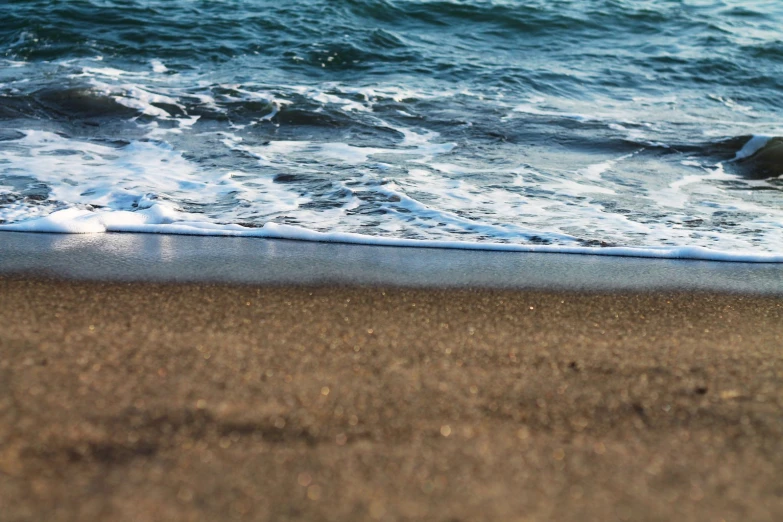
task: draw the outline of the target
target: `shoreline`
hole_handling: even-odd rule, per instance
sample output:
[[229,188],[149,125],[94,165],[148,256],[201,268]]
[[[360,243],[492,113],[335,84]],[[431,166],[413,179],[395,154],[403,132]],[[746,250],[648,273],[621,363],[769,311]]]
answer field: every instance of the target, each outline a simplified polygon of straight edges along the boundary
[[[278,240],[303,241],[332,244],[468,251],[562,254],[659,259],[712,261],[783,264],[783,253],[741,253],[717,250],[700,246],[592,246],[537,244],[522,244],[449,240],[414,239],[367,235],[356,233],[320,232],[298,226],[268,222],[258,228],[234,224],[218,224],[196,221],[175,221],[171,223],[155,223],[172,211],[166,207],[155,205],[147,209],[136,211],[117,211],[105,222],[102,215],[85,210],[69,209],[58,211],[44,217],[18,223],[0,224],[0,232],[90,234],[119,233],[214,237],[235,237]],[[567,236],[568,241],[578,241],[573,237]]]
[[779,297],[685,292],[573,292],[511,289],[366,287],[44,280],[0,277],[0,484],[7,520],[497,520],[779,520],[783,513],[779,482],[783,467],[783,354],[783,302]]
[[330,243],[275,239],[146,234],[140,233],[64,234],[1,232],[0,276],[47,277],[58,279],[97,281],[220,283],[263,285],[344,285],[419,288],[479,288],[605,292],[672,291],[716,292],[755,295],[783,295],[783,284],[779,264],[642,258],[571,254],[440,249]]

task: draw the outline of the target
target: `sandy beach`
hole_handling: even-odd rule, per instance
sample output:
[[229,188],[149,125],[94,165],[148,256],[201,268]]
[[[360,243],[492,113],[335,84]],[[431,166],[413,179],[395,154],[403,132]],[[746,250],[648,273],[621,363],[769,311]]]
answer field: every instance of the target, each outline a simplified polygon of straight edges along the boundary
[[783,517],[783,351],[783,301],[777,297],[689,292],[564,292],[527,290],[79,282],[13,276],[0,279],[0,501],[3,521],[108,520],[777,520]]
[[783,0],[296,0],[0,0],[0,522],[783,522]]

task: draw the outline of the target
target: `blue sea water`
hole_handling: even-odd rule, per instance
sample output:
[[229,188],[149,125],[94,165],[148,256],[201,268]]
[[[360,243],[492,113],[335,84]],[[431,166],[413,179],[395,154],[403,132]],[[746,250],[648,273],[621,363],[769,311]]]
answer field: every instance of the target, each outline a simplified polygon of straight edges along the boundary
[[0,0],[0,229],[82,232],[123,231],[248,235],[434,246],[650,253],[722,258],[783,260],[783,3],[778,0],[331,0],[218,2],[189,0]]

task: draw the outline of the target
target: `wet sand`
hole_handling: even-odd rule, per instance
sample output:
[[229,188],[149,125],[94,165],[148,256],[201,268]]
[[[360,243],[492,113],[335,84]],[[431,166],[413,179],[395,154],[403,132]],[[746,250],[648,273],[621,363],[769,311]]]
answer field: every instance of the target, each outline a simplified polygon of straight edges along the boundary
[[213,283],[267,285],[334,285],[445,288],[479,288],[605,292],[693,291],[783,296],[783,280],[780,263],[746,263],[547,253],[524,253],[469,250],[395,247],[267,239],[127,233],[81,234],[60,234],[0,232],[0,275],[44,276],[83,281]]
[[781,520],[783,509],[783,304],[781,298],[689,293],[576,293],[506,290],[365,288],[72,282],[7,277],[0,280],[0,499],[2,520],[336,520]]

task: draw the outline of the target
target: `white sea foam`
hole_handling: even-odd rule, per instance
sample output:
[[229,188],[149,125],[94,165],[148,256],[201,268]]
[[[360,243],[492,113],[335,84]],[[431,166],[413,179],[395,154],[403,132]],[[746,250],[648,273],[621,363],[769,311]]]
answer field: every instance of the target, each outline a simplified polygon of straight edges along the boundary
[[[24,137],[16,141],[17,149],[0,149],[0,162],[10,165],[16,175],[29,175],[50,187],[50,195],[44,206],[51,210],[64,206],[77,207],[97,207],[115,211],[126,211],[144,207],[145,203],[159,198],[170,201],[172,209],[179,209],[178,219],[196,219],[194,212],[199,212],[203,219],[214,219],[222,216],[226,219],[241,221],[252,215],[271,215],[293,209],[306,202],[308,198],[288,191],[268,177],[247,175],[239,171],[204,171],[185,159],[182,154],[163,142],[149,141],[133,141],[126,145],[115,146],[66,138],[53,133],[41,131],[27,131]],[[0,220],[17,221],[22,217],[14,207],[2,205],[0,209]],[[230,204],[228,209],[217,209],[209,207],[222,200]],[[32,211],[42,205],[29,205]]]
[[[611,159],[598,163],[590,165],[576,172],[583,175],[586,179],[594,181],[600,181],[603,174],[611,169],[619,162],[632,157],[642,151],[640,150],[614,159]],[[614,191],[610,191],[607,193],[614,193]]]
[[514,112],[522,113],[540,116],[553,116],[553,117],[570,119],[582,122],[599,120],[599,116],[578,113],[560,112],[562,111],[542,109],[528,104],[523,104],[515,107]]
[[[537,157],[524,142],[499,145],[488,154],[472,141],[472,123],[459,120],[451,124],[465,136],[446,130],[448,116],[434,116],[445,137],[427,128],[427,107],[447,96],[465,104],[480,101],[500,113],[546,116],[587,133],[602,127],[615,138],[667,148],[656,115],[678,100],[635,99],[631,102],[601,102],[601,112],[587,105],[534,96],[523,105],[496,95],[466,91],[442,92],[391,85],[356,87],[333,83],[307,86],[213,83],[197,75],[185,80],[168,71],[160,61],[151,61],[143,71],[121,71],[90,60],[57,65],[76,69],[75,80],[88,83],[95,92],[136,110],[135,124],[144,138],[117,144],[26,129],[22,138],[0,142],[0,229],[79,233],[138,232],[249,236],[418,247],[481,249],[779,262],[783,246],[783,211],[775,203],[769,182],[742,180],[698,159],[679,156],[675,169],[657,170],[656,158],[640,161],[641,152],[578,154],[553,148]],[[366,128],[382,129],[383,139],[350,139],[350,131],[286,133],[277,116],[284,107],[302,102],[308,111],[340,111]],[[765,144],[768,136],[746,122],[736,123],[757,133],[734,159],[751,156]],[[233,121],[233,108],[249,102],[258,112],[249,119]],[[2,76],[8,90],[26,79],[18,75]],[[267,143],[255,136],[257,129],[275,129]],[[216,131],[214,115],[221,113],[232,119]],[[46,186],[46,192],[25,196],[30,186]],[[725,134],[725,129],[709,127],[698,132]],[[692,115],[678,116],[680,123],[692,125]],[[627,245],[622,247],[589,247],[585,244]],[[401,120],[396,105],[407,105]]]
[[126,71],[124,71],[119,69],[107,67],[97,68],[99,67],[83,67],[81,75],[86,76],[104,76],[112,78],[118,78],[124,75],[130,74]]
[[268,223],[260,228],[249,228],[238,225],[221,225],[197,221],[172,222],[171,212],[159,204],[147,209],[134,212],[92,212],[75,209],[62,210],[43,218],[12,225],[0,225],[0,230],[32,232],[83,233],[121,232],[250,237],[367,245],[428,248],[578,254],[654,258],[769,263],[783,263],[783,255],[776,254],[728,252],[692,246],[670,247],[591,247],[560,245],[527,245],[461,241],[417,240],[400,238],[378,237],[352,233],[322,233],[295,226]]
[[289,163],[294,163],[304,155],[308,155],[336,161],[350,165],[357,165],[369,162],[372,156],[384,154],[409,158],[414,157],[419,158],[423,157],[430,158],[436,155],[446,153],[454,149],[455,143],[434,143],[433,140],[437,138],[437,134],[433,132],[421,134],[405,129],[398,129],[405,137],[398,147],[390,148],[356,146],[340,142],[316,142],[296,140],[278,140],[270,141],[262,146],[244,146],[238,140],[228,137],[224,142],[227,146],[250,153],[256,157],[265,165],[277,165]]
[[[465,212],[468,207],[472,209],[482,204],[481,198],[492,198],[492,193],[484,195],[478,189],[460,181],[447,181],[433,180],[429,182],[425,181],[427,188],[440,195],[438,199],[441,203],[444,196],[448,198],[450,210],[439,209],[432,205],[427,205],[407,195],[402,188],[393,183],[382,185],[375,190],[396,200],[396,204],[390,210],[403,209],[421,221],[434,222],[440,229],[466,231],[483,236],[506,240],[521,240],[544,236],[549,240],[556,240],[568,243],[576,243],[578,239],[569,235],[543,231],[508,223],[498,222],[491,216],[485,215],[483,220],[460,216],[457,212]],[[422,179],[432,178],[427,171],[416,169],[409,172],[410,177],[406,185],[410,186],[417,182],[421,183]],[[433,185],[440,182],[439,188]],[[464,197],[470,193],[473,197]]]
[[168,71],[168,68],[159,60],[151,60],[150,64],[154,73],[164,73]]
[[[274,141],[265,146],[244,146],[240,137],[221,132],[228,149],[253,153],[259,160],[260,172],[202,170],[164,141],[136,141],[120,146],[76,140],[41,131],[29,131],[11,147],[0,149],[0,160],[17,175],[32,175],[51,189],[48,199],[37,205],[9,204],[0,207],[1,230],[95,233],[109,231],[236,235],[429,247],[567,252],[733,260],[777,261],[776,251],[762,252],[754,243],[719,228],[695,232],[681,224],[715,212],[748,214],[748,225],[764,231],[756,236],[770,245],[783,245],[783,218],[763,206],[735,198],[730,204],[720,188],[707,182],[733,179],[721,170],[707,170],[676,180],[646,195],[654,204],[677,209],[665,220],[640,220],[626,214],[609,212],[598,196],[621,194],[622,187],[603,177],[617,162],[631,159],[631,154],[585,167],[585,183],[524,167],[512,167],[488,172],[435,159],[454,150],[454,144],[440,143],[436,133],[397,128],[404,137],[396,148],[358,147],[336,142]],[[333,161],[364,172],[350,181],[335,179],[316,191],[305,183],[277,183],[274,176],[282,168],[302,172],[309,160],[311,175],[327,174]],[[596,250],[579,245],[583,239],[596,237],[611,243],[628,244],[631,237],[638,243],[623,249],[603,248]],[[511,177],[505,186],[488,186],[480,181],[489,173]],[[358,233],[368,226],[361,210],[371,204],[374,225],[369,234]],[[393,164],[378,162],[378,157],[397,158]],[[279,228],[280,221],[296,224],[295,228]],[[393,180],[382,177],[388,172],[397,173]],[[237,225],[249,221],[254,227]],[[2,191],[15,190],[7,184]]]
[[772,138],[772,136],[764,135],[754,135],[736,154],[732,161],[735,161],[750,157],[764,147]]
[[105,82],[92,78],[90,82],[95,92],[100,93],[113,99],[118,103],[127,107],[138,111],[149,116],[164,118],[169,118],[171,115],[165,110],[153,104],[165,104],[181,108],[183,108],[177,99],[169,96],[149,91],[135,84],[127,83],[117,85]]

